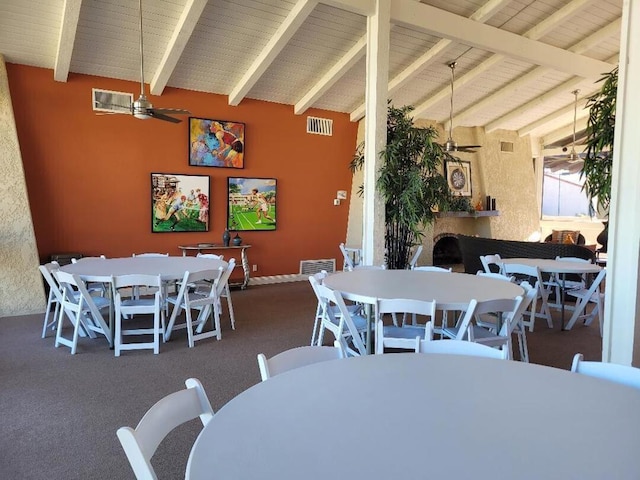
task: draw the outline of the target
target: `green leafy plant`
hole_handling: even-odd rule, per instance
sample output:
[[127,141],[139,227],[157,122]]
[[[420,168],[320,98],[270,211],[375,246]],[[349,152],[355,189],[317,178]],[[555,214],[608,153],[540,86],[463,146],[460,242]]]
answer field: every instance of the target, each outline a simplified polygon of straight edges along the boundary
[[[388,109],[387,122],[387,145],[380,154],[382,164],[378,172],[376,187],[385,201],[385,230],[386,264],[389,269],[403,269],[407,267],[412,247],[420,243],[424,227],[435,220],[435,210],[448,210],[452,196],[445,178],[442,173],[443,161],[453,159],[436,140],[438,136],[435,127],[416,127],[410,114],[413,107],[407,106],[397,108],[390,105]],[[364,163],[363,145],[359,145],[350,166],[353,171],[361,169]]]
[[604,210],[608,210],[611,197],[611,183],[616,107],[616,102],[618,78],[618,67],[605,75],[598,81],[603,83],[601,89],[589,98],[585,108],[589,108],[589,115],[586,132],[587,136],[584,163],[581,175],[585,177],[584,190],[591,199],[597,198],[598,206]]

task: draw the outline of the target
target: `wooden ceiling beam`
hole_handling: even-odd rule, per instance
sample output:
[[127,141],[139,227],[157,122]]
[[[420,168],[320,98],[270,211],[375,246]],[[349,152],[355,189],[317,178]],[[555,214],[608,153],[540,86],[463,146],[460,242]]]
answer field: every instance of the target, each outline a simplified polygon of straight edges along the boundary
[[68,77],[79,18],[82,0],[65,0],[63,8],[61,25],[56,54],[54,69],[54,81],[66,82]]

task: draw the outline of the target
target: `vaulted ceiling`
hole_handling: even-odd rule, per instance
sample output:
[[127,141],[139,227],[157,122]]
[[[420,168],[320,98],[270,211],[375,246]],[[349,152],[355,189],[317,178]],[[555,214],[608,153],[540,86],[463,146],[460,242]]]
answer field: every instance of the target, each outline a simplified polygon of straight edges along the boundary
[[[481,126],[490,131],[501,128],[540,138],[545,145],[566,143],[573,133],[574,90],[579,90],[578,131],[585,127],[584,98],[598,89],[597,80],[618,63],[622,0],[391,0],[391,24],[389,70],[389,97],[395,105],[415,105],[414,116],[448,124],[451,109],[451,61],[456,61],[454,93],[453,126]],[[364,116],[367,14],[373,12],[374,0],[143,0],[144,74],[155,106],[162,107],[162,93],[167,86],[226,95],[231,105],[238,105],[247,97],[290,105],[297,115],[312,107],[348,113],[355,122]],[[0,52],[7,62],[49,68],[56,81],[65,82],[71,72],[140,82],[139,0],[0,0]]]

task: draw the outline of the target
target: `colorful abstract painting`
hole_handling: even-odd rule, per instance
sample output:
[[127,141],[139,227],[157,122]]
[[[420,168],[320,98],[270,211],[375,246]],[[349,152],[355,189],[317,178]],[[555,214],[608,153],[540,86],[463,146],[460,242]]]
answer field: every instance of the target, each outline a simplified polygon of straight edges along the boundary
[[227,168],[244,168],[245,125],[242,123],[189,117],[189,165],[194,166],[220,167]]

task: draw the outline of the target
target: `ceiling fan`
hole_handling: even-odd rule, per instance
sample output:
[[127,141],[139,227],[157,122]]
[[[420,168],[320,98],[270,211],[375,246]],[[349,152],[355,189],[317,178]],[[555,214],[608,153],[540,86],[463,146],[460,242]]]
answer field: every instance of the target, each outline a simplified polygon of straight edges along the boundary
[[566,158],[567,161],[571,163],[575,163],[581,160],[580,156],[575,152],[576,136],[577,112],[578,93],[581,91],[577,89],[571,92],[574,96],[574,109],[573,132],[571,150],[569,154]]
[[448,138],[443,147],[446,152],[454,152],[475,153],[477,148],[481,148],[481,145],[459,145],[452,139],[452,126],[453,112],[455,69],[457,62],[454,61],[448,64],[451,70],[451,94],[450,105],[449,128]]
[[[177,115],[190,114],[189,110],[169,108],[154,108],[152,104],[147,98],[144,91],[144,60],[143,37],[142,8],[142,0],[139,0],[140,38],[140,96],[128,107],[129,113],[125,109],[123,113],[130,114],[139,119],[146,119],[153,118],[179,124],[182,120],[168,115]],[[123,106],[106,104],[100,104],[105,107],[114,106],[122,110]]]

